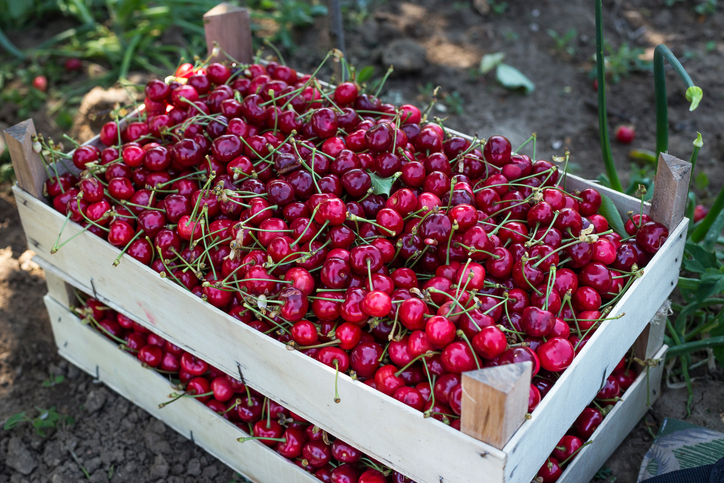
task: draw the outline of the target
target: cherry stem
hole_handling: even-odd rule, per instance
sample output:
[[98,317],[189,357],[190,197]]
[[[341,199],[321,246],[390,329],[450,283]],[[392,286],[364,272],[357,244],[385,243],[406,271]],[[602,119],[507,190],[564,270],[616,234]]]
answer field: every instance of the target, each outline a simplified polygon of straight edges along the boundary
[[338,387],[339,365],[339,361],[336,359],[334,359],[333,363],[335,367],[335,393],[334,402],[340,404],[341,400],[338,393]]
[[395,377],[400,377],[400,373],[401,374],[413,364],[419,360],[423,358],[431,357],[434,355],[440,354],[440,352],[427,350],[425,353],[420,354],[414,358],[403,367],[395,373]]

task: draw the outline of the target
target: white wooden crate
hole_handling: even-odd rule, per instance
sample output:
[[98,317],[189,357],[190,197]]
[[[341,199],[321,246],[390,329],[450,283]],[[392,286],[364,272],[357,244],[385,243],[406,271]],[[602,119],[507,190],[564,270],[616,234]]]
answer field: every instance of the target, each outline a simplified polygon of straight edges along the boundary
[[[688,221],[684,220],[672,231],[669,239],[610,314],[623,317],[603,323],[533,414],[514,435],[502,451],[476,440],[437,421],[344,375],[339,378],[340,404],[333,403],[334,370],[297,352],[241,323],[171,282],[160,280],[156,272],[125,255],[118,268],[110,265],[120,251],[90,233],[82,233],[53,256],[49,253],[65,218],[46,204],[16,186],[14,191],[30,248],[38,254],[40,264],[77,288],[95,295],[103,302],[226,372],[237,377],[240,369],[249,385],[292,409],[334,435],[352,443],[389,466],[421,482],[516,481],[530,480],[568,427],[594,396],[620,359],[634,342],[675,286]],[[80,231],[80,226],[69,223],[63,236],[71,236]]]
[[235,438],[249,436],[244,431],[212,411],[202,403],[192,398],[182,398],[162,409],[157,407],[171,390],[169,381],[155,371],[143,368],[138,360],[95,330],[85,324],[64,305],[47,294],[44,301],[48,311],[55,339],[60,355],[102,382],[119,394],[162,421],[185,437],[190,439],[227,465],[255,482],[266,483],[276,482],[313,483],[319,481],[311,474],[303,470],[265,445],[257,441],[238,443]]
[[[281,481],[292,483],[311,483],[318,480],[260,442],[236,443],[234,439],[247,435],[242,430],[212,412],[203,404],[193,399],[182,399],[162,409],[158,409],[158,404],[170,389],[168,380],[151,370],[144,369],[133,356],[118,349],[117,345],[86,325],[62,303],[48,295],[44,298],[60,355],[99,380],[124,397],[145,410],[197,444],[235,470],[252,480],[264,483],[275,483]],[[642,372],[591,437],[592,444],[584,447],[566,469],[559,482],[564,483],[588,482],[648,410],[647,397],[652,405],[659,395],[663,364],[659,364],[647,373]],[[656,359],[663,359],[668,348],[664,345],[656,355]]]

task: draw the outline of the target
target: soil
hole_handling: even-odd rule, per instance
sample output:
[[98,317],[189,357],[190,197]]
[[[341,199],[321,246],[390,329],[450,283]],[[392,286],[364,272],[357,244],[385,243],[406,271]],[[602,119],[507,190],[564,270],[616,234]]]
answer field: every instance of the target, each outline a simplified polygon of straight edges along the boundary
[[[591,1],[488,2],[491,6],[506,4],[505,12],[480,15],[466,2],[423,0],[411,2],[378,2],[366,18],[346,24],[347,58],[360,67],[375,65],[378,78],[387,68],[380,63],[391,58],[408,67],[405,73],[395,72],[386,84],[384,97],[396,103],[426,104],[433,87],[440,84],[443,109],[433,111],[440,117],[449,116],[447,126],[468,133],[507,135],[515,147],[537,132],[537,157],[547,159],[569,147],[574,165],[582,176],[595,177],[602,172],[594,92],[589,74],[594,46],[594,19]],[[0,188],[0,422],[22,411],[35,418],[38,409],[54,406],[59,413],[73,417],[75,424],[64,424],[40,437],[28,423],[0,433],[0,481],[190,481],[232,481],[241,477],[179,435],[58,357],[42,299],[46,290],[42,271],[31,262],[9,185]],[[694,81],[704,89],[705,96],[697,112],[689,113],[681,82],[672,71],[668,75],[671,127],[670,152],[687,160],[697,131],[703,132],[704,140],[696,171],[705,173],[715,194],[724,182],[724,171],[716,169],[724,148],[718,125],[723,119],[716,107],[721,101],[724,12],[702,18],[695,13],[691,2],[676,3],[674,8],[661,7],[661,1],[605,1],[606,37],[617,49],[624,42],[645,49],[649,57],[655,44],[665,41],[679,57],[686,57],[685,65]],[[663,388],[662,396],[601,471],[607,481],[634,482],[642,457],[665,417],[674,417],[724,432],[724,377],[721,370],[708,371],[702,367],[697,375],[692,416],[685,417],[686,390]],[[642,168],[627,159],[630,148],[653,148],[655,141],[653,81],[651,72],[631,73],[607,88],[611,126],[624,122],[636,125],[637,137],[632,145],[613,144],[613,152],[622,176]],[[483,54],[505,52],[505,62],[515,67],[535,82],[536,90],[529,95],[508,91],[495,82],[493,73],[481,77],[475,73]],[[300,49],[286,57],[299,71],[311,71],[323,56],[316,30],[299,33]],[[562,34],[572,28],[578,30],[567,51],[557,51],[548,28]],[[40,113],[36,119],[39,130],[59,138],[57,127]],[[0,109],[0,122],[8,126],[18,121],[12,108]],[[712,193],[701,183],[699,194],[706,201]],[[46,388],[52,376],[64,376],[64,381]],[[74,132],[83,132],[88,126],[81,123]],[[456,98],[462,112],[454,112]]]

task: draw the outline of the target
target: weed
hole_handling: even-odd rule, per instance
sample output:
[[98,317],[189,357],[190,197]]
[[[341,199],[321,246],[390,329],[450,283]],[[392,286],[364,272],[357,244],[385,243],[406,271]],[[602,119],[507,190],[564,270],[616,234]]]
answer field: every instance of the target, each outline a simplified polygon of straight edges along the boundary
[[63,375],[50,375],[49,379],[44,381],[42,384],[43,387],[52,387],[61,383],[66,379]]
[[54,406],[48,409],[43,409],[36,406],[35,408],[38,412],[37,416],[33,418],[28,417],[24,411],[8,418],[3,427],[4,431],[12,429],[21,423],[30,423],[35,429],[40,436],[45,437],[44,430],[48,428],[55,428],[73,425],[75,421],[72,417],[59,414],[56,410]]
[[490,0],[489,1],[488,3],[490,7],[492,12],[498,15],[502,15],[506,10],[508,7],[508,2],[504,1]]
[[555,51],[559,53],[566,52],[570,56],[574,56],[576,52],[576,48],[573,44],[576,38],[578,33],[575,28],[571,28],[563,34],[559,34],[553,29],[547,29],[547,34],[553,38],[555,45]]
[[697,5],[694,9],[697,13],[701,15],[708,16],[715,14],[717,9],[718,0],[704,0],[703,2]]
[[[605,43],[605,58],[604,58],[606,74],[610,76],[613,83],[618,83],[622,77],[627,77],[630,73],[648,71],[652,69],[652,62],[648,60],[643,60],[644,48],[632,48],[628,43],[624,42],[616,51],[609,43]],[[596,77],[596,68],[594,67],[590,72],[591,77]]]

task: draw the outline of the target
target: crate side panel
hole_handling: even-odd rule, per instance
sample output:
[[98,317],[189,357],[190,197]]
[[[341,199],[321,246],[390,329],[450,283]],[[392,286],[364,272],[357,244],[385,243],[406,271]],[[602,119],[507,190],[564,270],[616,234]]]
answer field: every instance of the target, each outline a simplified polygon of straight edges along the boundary
[[531,416],[514,435],[504,449],[508,457],[508,465],[506,469],[506,481],[530,480],[550,453],[546,449],[554,446],[584,408],[593,398],[618,363],[635,341],[676,285],[688,224],[685,218],[673,232],[665,244],[644,270],[644,275],[634,282],[627,292],[611,311],[610,317],[622,315],[619,319],[607,321],[598,329]]
[[257,442],[237,443],[236,438],[248,435],[231,423],[213,413],[203,404],[193,399],[183,398],[162,409],[157,407],[172,389],[163,377],[151,370],[143,368],[140,363],[127,353],[120,350],[109,340],[87,326],[83,326],[79,319],[49,295],[44,300],[49,313],[61,355],[104,383],[118,393],[162,421],[187,438],[191,439],[224,463],[255,481],[266,483],[285,481],[297,483],[312,483],[318,480],[312,475],[306,472],[264,445]]
[[[659,365],[649,370],[647,383],[647,374],[645,370],[640,374],[634,383],[624,394],[621,400],[607,416],[591,437],[592,444],[583,448],[576,457],[568,466],[559,480],[559,483],[575,483],[589,481],[644,416],[659,396],[665,354],[668,347],[664,345],[654,357],[663,361]],[[647,406],[647,395],[649,404]]]
[[[388,465],[421,482],[458,481],[473,481],[481,475],[490,475],[490,481],[502,481],[505,456],[503,452],[467,436],[435,420],[423,418],[423,414],[344,375],[339,376],[340,405],[333,401],[335,371],[250,328],[200,300],[174,283],[162,283],[155,272],[126,256],[118,267],[110,266],[119,251],[90,233],[82,234],[54,255],[49,253],[65,217],[16,188],[19,208],[29,242],[39,257],[50,261],[78,288],[96,294],[104,303],[112,300],[119,305],[109,304],[192,353],[205,358],[228,374],[238,376],[239,368],[251,386],[292,409],[334,435],[353,444]],[[81,230],[76,224],[69,224],[63,237],[71,236]]]

